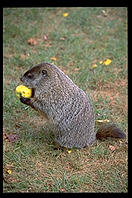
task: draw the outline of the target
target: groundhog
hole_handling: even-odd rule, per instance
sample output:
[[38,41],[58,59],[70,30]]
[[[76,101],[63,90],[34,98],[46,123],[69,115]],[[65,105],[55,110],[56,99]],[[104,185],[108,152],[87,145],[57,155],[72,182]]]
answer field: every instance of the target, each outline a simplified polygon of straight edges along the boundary
[[30,106],[36,110],[41,112],[53,123],[55,140],[60,145],[67,148],[81,148],[92,145],[96,140],[96,139],[100,139],[108,137],[120,138],[124,138],[126,137],[125,133],[114,124],[110,124],[103,126],[95,133],[94,128],[94,124],[95,124],[93,107],[88,97],[84,91],[80,89],[77,85],[75,85],[71,79],[61,71],[58,67],[53,64],[44,62],[37,65],[28,70],[23,76],[20,80],[22,81],[24,85],[33,90],[33,94],[32,98],[28,98],[20,97],[20,101],[25,104]]

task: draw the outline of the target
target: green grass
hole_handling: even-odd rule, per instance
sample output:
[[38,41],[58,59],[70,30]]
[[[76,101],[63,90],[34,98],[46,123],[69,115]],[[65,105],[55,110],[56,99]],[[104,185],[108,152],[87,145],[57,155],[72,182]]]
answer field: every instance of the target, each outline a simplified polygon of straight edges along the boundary
[[[3,66],[3,73],[4,77],[3,90],[4,103],[3,108],[3,119],[4,143],[3,156],[4,192],[127,192],[127,140],[115,140],[97,141],[93,146],[79,150],[80,149],[73,149],[71,154],[67,154],[67,150],[54,150],[54,137],[50,128],[40,114],[22,104],[15,96],[15,88],[20,82],[19,78],[32,66],[43,61],[53,62],[61,69],[82,89],[88,94],[93,105],[96,119],[108,119],[116,123],[127,133],[127,12],[126,8],[103,7],[93,8],[83,8],[77,7],[75,8],[4,8],[3,33],[3,51],[4,55]],[[15,134],[19,135],[20,139],[12,143],[5,138],[5,134]],[[109,66],[99,65],[99,61],[103,61],[108,58],[113,61]],[[32,46],[27,43],[31,37],[38,43]],[[95,63],[98,65],[94,70],[90,69],[91,65]],[[110,150],[110,145],[115,146],[115,151]],[[63,17],[64,12],[70,13],[67,17]],[[54,56],[58,59],[55,61],[50,59]],[[44,42],[44,35],[47,35],[47,40]],[[7,170],[12,170],[11,174],[7,174]]]

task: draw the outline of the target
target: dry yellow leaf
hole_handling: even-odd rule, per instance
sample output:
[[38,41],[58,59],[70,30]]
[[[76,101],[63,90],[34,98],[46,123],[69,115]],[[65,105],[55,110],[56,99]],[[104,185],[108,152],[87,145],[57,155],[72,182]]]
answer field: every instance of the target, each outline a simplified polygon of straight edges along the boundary
[[96,122],[101,123],[111,122],[109,121],[111,120],[106,119],[104,120],[96,120]]
[[106,66],[110,64],[112,61],[113,60],[107,59],[104,61],[104,65],[106,65]]
[[71,149],[68,149],[68,150],[69,155],[72,151]]
[[97,67],[97,64],[92,64],[90,67],[90,69],[93,69]]
[[70,14],[67,13],[63,13],[63,17],[66,17]]
[[56,61],[58,59],[54,56],[49,59]]
[[12,174],[12,172],[9,168],[7,171],[8,174]]

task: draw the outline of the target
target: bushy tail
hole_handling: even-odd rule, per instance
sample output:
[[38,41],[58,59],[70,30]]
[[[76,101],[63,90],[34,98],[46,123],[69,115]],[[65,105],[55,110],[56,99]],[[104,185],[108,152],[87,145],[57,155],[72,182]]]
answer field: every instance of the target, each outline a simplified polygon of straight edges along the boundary
[[99,139],[103,139],[108,137],[117,138],[121,138],[125,139],[126,138],[126,134],[119,128],[114,124],[106,124],[102,126],[98,129],[98,130],[96,134],[96,138]]

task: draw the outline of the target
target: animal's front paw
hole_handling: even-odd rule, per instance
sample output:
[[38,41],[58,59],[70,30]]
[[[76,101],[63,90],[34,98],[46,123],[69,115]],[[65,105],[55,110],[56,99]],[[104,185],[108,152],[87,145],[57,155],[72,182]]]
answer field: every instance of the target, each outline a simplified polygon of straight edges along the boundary
[[31,103],[31,99],[27,98],[25,98],[21,96],[20,99],[20,100],[23,104],[30,105]]

